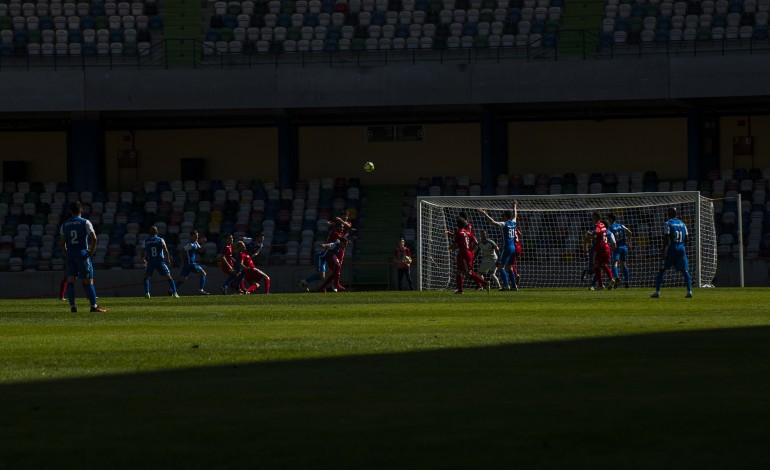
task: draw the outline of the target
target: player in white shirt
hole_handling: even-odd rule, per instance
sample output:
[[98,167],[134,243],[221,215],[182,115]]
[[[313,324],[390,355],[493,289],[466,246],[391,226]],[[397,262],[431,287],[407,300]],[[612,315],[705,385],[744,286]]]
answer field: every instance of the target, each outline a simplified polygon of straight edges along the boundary
[[488,238],[488,234],[486,230],[481,230],[481,240],[476,250],[482,254],[482,260],[478,268],[478,272],[487,278],[487,283],[489,286],[489,276],[494,281],[497,288],[500,289],[501,285],[496,273],[498,268],[497,264],[499,247],[494,241]]

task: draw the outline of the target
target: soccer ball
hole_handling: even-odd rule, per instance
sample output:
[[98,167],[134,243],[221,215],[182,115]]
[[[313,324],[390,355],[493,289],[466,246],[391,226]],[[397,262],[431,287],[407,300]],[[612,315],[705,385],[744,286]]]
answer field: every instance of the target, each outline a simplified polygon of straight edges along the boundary
[[407,256],[404,256],[402,259],[402,263],[407,264],[405,265],[410,265],[412,264],[412,260],[411,257]]
[[366,172],[370,172],[374,171],[374,164],[371,162],[366,162],[363,167]]

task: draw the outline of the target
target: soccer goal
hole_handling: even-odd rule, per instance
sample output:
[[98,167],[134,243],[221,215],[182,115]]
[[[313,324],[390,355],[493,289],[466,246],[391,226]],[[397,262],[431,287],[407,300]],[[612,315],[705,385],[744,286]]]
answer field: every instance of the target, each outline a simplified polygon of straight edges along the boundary
[[[455,229],[456,219],[463,211],[473,225],[474,235],[480,239],[481,230],[486,230],[490,238],[500,244],[502,236],[499,227],[491,225],[478,210],[485,209],[494,220],[503,220],[503,210],[512,209],[514,200],[519,200],[518,223],[522,233],[522,253],[517,262],[521,287],[587,287],[591,277],[580,279],[589,259],[581,244],[581,237],[593,226],[592,213],[597,210],[603,214],[614,213],[618,221],[631,230],[627,265],[630,271],[630,285],[634,287],[652,287],[661,262],[660,252],[667,207],[676,207],[680,219],[687,225],[689,234],[687,252],[693,285],[705,287],[710,286],[716,274],[717,248],[713,203],[698,192],[674,192],[613,194],[487,196],[457,197],[418,197],[418,223],[417,252],[419,261],[418,282],[420,289],[433,290],[454,289],[455,259],[447,232]],[[666,286],[683,286],[682,276],[670,272],[665,279]]]

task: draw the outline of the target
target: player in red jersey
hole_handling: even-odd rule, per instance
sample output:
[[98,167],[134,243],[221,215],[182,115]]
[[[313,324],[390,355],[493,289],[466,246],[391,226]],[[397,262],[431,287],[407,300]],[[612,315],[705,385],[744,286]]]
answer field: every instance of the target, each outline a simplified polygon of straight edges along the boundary
[[270,278],[263,272],[256,267],[251,256],[247,252],[245,243],[240,241],[235,244],[236,262],[239,263],[243,279],[245,289],[245,293],[250,293],[255,292],[260,286],[259,281],[264,282],[265,290],[266,295],[270,293]]
[[221,286],[220,290],[223,294],[227,294],[232,281],[236,278],[237,274],[235,270],[235,261],[233,255],[233,237],[230,233],[224,236],[224,244],[220,256],[219,262],[222,270],[227,276],[225,283]]
[[451,247],[451,249],[457,249],[456,263],[457,267],[456,282],[456,289],[455,294],[463,294],[463,288],[464,276],[469,276],[477,284],[477,290],[483,290],[485,280],[472,270],[473,262],[473,254],[478,244],[477,240],[467,227],[467,221],[462,218],[458,218],[457,223],[457,227]]
[[605,225],[601,219],[601,214],[597,211],[592,214],[594,225],[593,231],[591,233],[594,243],[593,247],[594,251],[594,266],[593,264],[594,274],[598,283],[598,290],[604,289],[601,272],[604,271],[608,279],[608,289],[611,289],[614,281],[610,267],[611,253],[607,230]]
[[[339,241],[343,238],[350,242],[356,239],[349,235],[355,230],[352,225],[352,222],[349,217],[350,214],[348,209],[344,209],[341,213],[341,215],[327,222],[328,226],[333,226],[334,228],[329,234],[326,243],[334,243]],[[339,270],[341,275],[342,264],[345,256],[345,250],[342,249],[335,255],[340,265]],[[334,287],[339,290],[345,290],[345,287],[339,283]]]

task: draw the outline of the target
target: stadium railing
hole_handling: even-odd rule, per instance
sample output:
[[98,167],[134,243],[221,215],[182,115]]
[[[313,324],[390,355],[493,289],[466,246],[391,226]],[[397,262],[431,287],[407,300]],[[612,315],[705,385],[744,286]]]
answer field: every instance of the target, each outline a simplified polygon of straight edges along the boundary
[[341,67],[386,66],[391,63],[453,63],[458,64],[607,59],[661,57],[769,54],[770,41],[766,39],[726,40],[701,40],[674,42],[641,42],[637,44],[602,44],[597,33],[585,30],[559,30],[531,40],[527,45],[512,46],[430,49],[322,51],[300,52],[265,52],[246,49],[239,52],[222,51],[207,45],[201,39],[167,39],[152,43],[149,48],[135,54],[116,54],[112,53],[93,55],[54,55],[47,57],[38,57],[19,52],[0,56],[0,69],[29,70],[75,68],[119,68],[128,67],[142,69],[180,67],[203,68],[246,68],[272,66],[315,66]]

